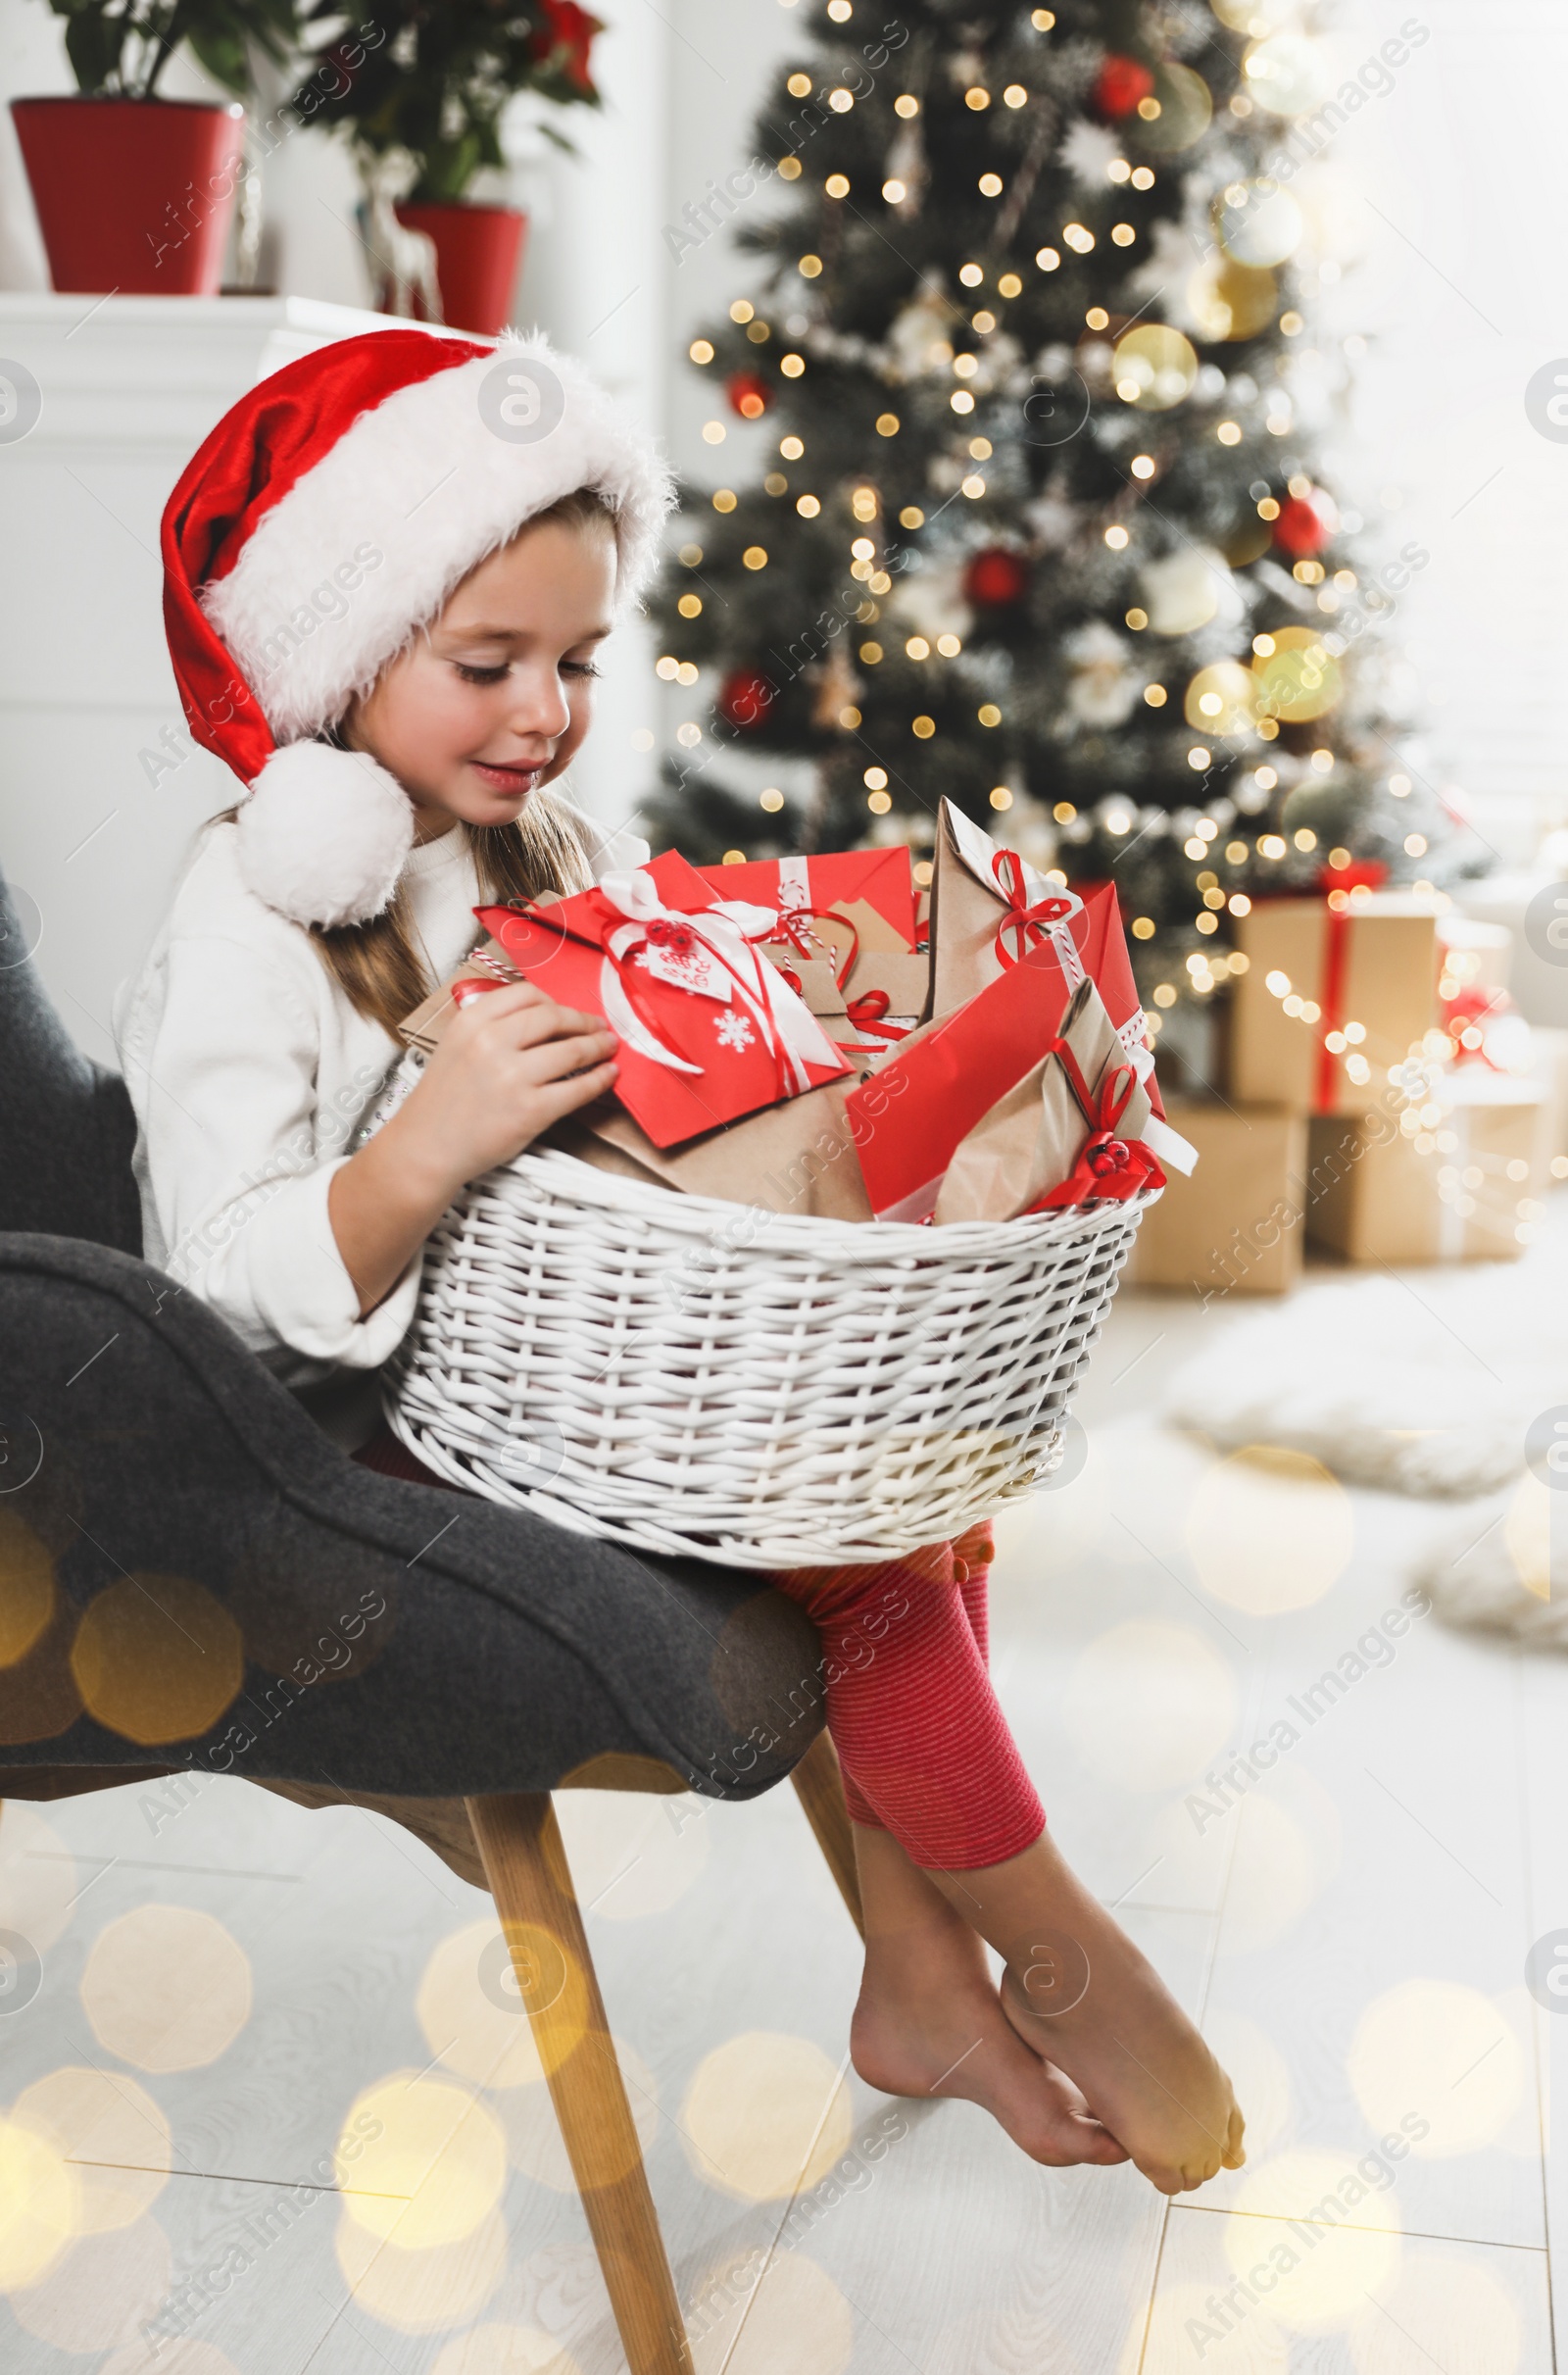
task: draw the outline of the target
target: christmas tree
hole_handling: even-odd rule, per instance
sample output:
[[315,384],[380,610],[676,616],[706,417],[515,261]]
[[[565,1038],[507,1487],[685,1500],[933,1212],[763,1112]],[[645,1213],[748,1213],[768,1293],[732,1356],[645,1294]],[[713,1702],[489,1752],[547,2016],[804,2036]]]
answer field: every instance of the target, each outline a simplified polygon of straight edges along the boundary
[[693,496],[658,604],[661,675],[702,688],[648,821],[700,862],[900,840],[928,853],[943,794],[1066,881],[1115,880],[1152,1011],[1207,995],[1230,970],[1224,920],[1259,892],[1435,877],[1444,815],[1402,765],[1385,622],[1425,552],[1372,550],[1322,473],[1359,340],[1315,339],[1311,306],[1339,270],[1325,246],[1311,152],[1348,104],[1309,32],[1267,30],[1254,0],[1064,0],[1054,10],[910,0],[894,25],[853,0],[828,0],[802,25],[801,52],[760,110],[753,165],[689,215],[694,244],[720,223],[745,256],[746,292],[689,352],[714,394],[708,438],[720,447],[737,418],[766,424],[766,476]]

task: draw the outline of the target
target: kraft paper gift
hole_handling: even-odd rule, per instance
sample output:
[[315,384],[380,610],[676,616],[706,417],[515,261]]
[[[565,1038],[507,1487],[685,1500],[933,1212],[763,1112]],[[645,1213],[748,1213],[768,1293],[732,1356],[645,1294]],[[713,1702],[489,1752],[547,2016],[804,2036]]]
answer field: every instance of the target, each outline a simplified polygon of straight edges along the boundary
[[[1238,1103],[1278,1103],[1308,1113],[1362,1113],[1393,1066],[1402,1063],[1436,1021],[1437,915],[1433,902],[1412,894],[1373,893],[1363,899],[1338,893],[1339,907],[1322,898],[1262,898],[1233,923],[1235,945],[1249,962],[1232,989],[1229,1092]],[[1291,997],[1319,1010],[1307,1017],[1286,1010]]]
[[1102,1135],[1125,1157],[1127,1141],[1138,1142],[1152,1114],[1148,1098],[1133,1072],[1120,1040],[1094,986],[1085,981],[1074,994],[1060,1021],[1058,1040],[957,1144],[939,1188],[933,1214],[936,1223],[1008,1219],[1057,1200],[1053,1192],[1072,1188],[1060,1201],[1076,1203],[1091,1195],[1165,1184],[1153,1163],[1135,1165],[1111,1156],[1101,1178],[1075,1176],[1092,1138]]
[[1129,1265],[1129,1283],[1194,1292],[1203,1304],[1217,1295],[1286,1293],[1301,1273],[1307,1143],[1307,1117],[1284,1106],[1234,1106],[1196,1098],[1171,1100],[1166,1118],[1197,1148],[1200,1160],[1195,1177],[1170,1177],[1164,1196],[1145,1214]]
[[1428,1105],[1439,1107],[1433,1127],[1413,1133],[1403,1128],[1398,1111],[1385,1108],[1355,1117],[1329,1116],[1312,1121],[1310,1148],[1308,1228],[1311,1237],[1353,1262],[1400,1264],[1448,1261],[1516,1259],[1534,1236],[1545,1176],[1543,1092],[1528,1082],[1465,1065],[1434,1081]]

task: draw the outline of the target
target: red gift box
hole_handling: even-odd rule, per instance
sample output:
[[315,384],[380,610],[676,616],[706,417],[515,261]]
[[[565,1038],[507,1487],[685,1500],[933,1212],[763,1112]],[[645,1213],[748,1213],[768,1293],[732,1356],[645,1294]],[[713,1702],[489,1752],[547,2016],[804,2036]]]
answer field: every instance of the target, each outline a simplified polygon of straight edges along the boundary
[[656,1146],[668,1148],[851,1071],[805,1004],[760,953],[760,943],[776,928],[776,911],[723,897],[675,852],[635,872],[612,873],[587,892],[527,910],[489,906],[474,912],[519,972],[562,1003],[603,1015],[619,1038],[615,1094]]

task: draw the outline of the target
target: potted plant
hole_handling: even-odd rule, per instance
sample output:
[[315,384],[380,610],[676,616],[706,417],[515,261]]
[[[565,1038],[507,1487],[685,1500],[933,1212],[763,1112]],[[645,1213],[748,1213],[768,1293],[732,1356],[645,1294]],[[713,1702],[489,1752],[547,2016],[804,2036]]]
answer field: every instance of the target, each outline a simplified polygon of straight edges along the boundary
[[[77,95],[14,99],[11,106],[56,291],[212,295],[218,290],[234,193],[243,174],[244,109],[237,101],[250,91],[252,45],[280,66],[292,53],[296,25],[296,0],[49,0],[66,22],[66,50],[78,86]],[[183,45],[220,87],[237,95],[227,103],[166,99],[157,88],[171,59]]]
[[[507,323],[526,220],[514,207],[474,203],[465,196],[479,169],[505,167],[499,120],[513,95],[529,89],[555,105],[600,104],[588,59],[600,23],[572,0],[379,0],[355,31],[361,61],[319,101],[315,120],[343,127],[353,143],[367,190],[370,246],[384,273],[383,308],[491,336]],[[311,17],[332,23],[312,63],[342,69],[342,0],[319,0]],[[542,128],[560,146],[571,145],[547,123]]]

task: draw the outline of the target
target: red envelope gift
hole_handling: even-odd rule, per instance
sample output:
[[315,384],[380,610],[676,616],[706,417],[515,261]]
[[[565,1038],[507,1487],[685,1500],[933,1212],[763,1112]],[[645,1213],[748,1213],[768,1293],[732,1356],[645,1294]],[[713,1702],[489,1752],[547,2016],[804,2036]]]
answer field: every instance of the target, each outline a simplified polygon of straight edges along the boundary
[[520,973],[563,1003],[603,1015],[620,1039],[614,1093],[657,1147],[667,1148],[850,1072],[805,1003],[760,954],[760,943],[776,926],[776,911],[721,898],[677,853],[667,853],[646,869],[610,874],[587,892],[525,910],[492,906],[474,912]]
[[[859,978],[860,961],[882,956],[908,957],[917,947],[915,896],[908,848],[901,844],[884,848],[755,862],[698,869],[721,897],[748,900],[776,909],[784,925],[779,937],[802,958],[831,958],[842,977],[840,985],[852,999],[875,984]],[[920,971],[920,995],[924,998],[924,973]]]
[[879,1220],[921,1221],[931,1214],[954,1153],[972,1130],[1041,1060],[1057,1038],[1076,993],[1048,952],[1034,950],[952,1014],[925,1026],[845,1100],[872,1208]]

